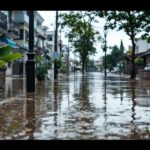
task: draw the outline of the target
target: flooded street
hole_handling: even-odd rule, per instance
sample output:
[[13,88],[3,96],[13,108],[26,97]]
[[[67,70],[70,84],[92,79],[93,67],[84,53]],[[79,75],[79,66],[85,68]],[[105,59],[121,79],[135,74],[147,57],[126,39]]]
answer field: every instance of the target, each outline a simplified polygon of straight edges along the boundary
[[104,80],[104,74],[98,72],[96,73],[89,73],[83,76],[79,73],[77,74],[71,74],[68,76],[63,75],[56,82],[48,80],[44,82],[36,82],[36,92],[34,93],[26,94],[25,85],[25,79],[7,78],[6,83],[6,91],[0,95],[0,140],[8,140],[12,139],[17,140],[27,140],[29,139],[46,140],[56,139],[61,140],[77,140],[88,139],[92,140],[103,139],[150,139],[150,80],[140,80],[132,81],[127,77],[123,75],[108,74],[107,80]]

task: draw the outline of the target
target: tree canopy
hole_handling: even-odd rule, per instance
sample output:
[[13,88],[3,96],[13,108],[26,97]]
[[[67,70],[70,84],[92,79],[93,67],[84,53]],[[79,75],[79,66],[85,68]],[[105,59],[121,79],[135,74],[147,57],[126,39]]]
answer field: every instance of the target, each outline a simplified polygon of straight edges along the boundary
[[[120,46],[120,48],[116,45],[113,46],[112,49],[111,53],[106,56],[107,63],[107,67],[109,70],[113,70],[113,68],[117,66],[117,64],[121,61],[123,53],[122,47],[125,47],[123,45],[123,43],[121,40],[121,44],[122,46]],[[103,59],[104,61],[104,56]]]
[[126,31],[125,32],[130,38],[132,45],[132,57],[131,64],[132,62],[131,75],[131,79],[133,79],[136,77],[135,70],[135,65],[134,61],[135,57],[135,41],[137,37],[141,33],[144,38],[148,37],[149,36],[150,26],[150,11],[100,11],[95,13],[100,17],[104,17],[106,18],[106,22],[107,28],[114,29],[118,30],[116,31],[122,30]]
[[96,22],[94,13],[90,11],[80,11],[76,12],[72,11],[70,12],[61,14],[62,22],[61,24],[62,28],[67,27],[69,28],[67,35],[68,35],[69,41],[75,49],[74,51],[75,53],[78,52],[82,63],[82,73],[84,73],[86,60],[87,59],[89,55],[94,55],[92,54],[96,53],[96,49],[94,45],[94,43],[97,41],[95,40],[100,38],[98,35],[100,34],[96,31],[95,31],[92,23],[95,22]]

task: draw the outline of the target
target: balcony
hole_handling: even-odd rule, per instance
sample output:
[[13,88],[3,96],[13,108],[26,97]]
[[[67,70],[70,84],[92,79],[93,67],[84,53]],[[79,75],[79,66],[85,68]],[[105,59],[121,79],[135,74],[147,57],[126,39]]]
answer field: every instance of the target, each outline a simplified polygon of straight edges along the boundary
[[4,29],[2,30],[7,30],[7,15],[0,11],[0,28]]
[[37,36],[41,37],[42,38],[46,39],[46,33],[44,33],[42,29],[38,27],[36,27]]
[[8,24],[8,32],[13,34],[14,38],[19,38],[19,24],[15,22],[12,20],[11,23]]
[[15,14],[15,22],[18,23],[24,23],[25,25],[25,23],[29,25],[29,18],[27,14],[26,16],[26,14],[22,12],[19,12]]

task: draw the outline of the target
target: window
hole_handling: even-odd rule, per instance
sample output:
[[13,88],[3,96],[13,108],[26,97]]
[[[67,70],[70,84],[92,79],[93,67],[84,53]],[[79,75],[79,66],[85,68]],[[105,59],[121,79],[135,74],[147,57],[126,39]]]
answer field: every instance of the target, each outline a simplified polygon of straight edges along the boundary
[[29,39],[29,34],[27,30],[25,30],[25,41],[28,41]]
[[52,35],[48,35],[47,37],[48,41],[53,41],[53,39]]
[[41,26],[41,24],[37,19],[37,26]]
[[22,29],[20,29],[20,39],[23,39],[24,35],[24,30]]

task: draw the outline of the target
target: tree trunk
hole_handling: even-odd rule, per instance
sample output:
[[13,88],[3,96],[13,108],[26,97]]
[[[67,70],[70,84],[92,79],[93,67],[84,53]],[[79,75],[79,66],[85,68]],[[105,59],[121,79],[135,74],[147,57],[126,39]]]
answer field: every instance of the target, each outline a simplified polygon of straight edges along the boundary
[[82,64],[82,74],[84,74],[85,68],[85,63],[83,59]]
[[85,72],[86,67],[86,63],[87,55],[84,55],[82,58],[82,74],[86,73]]
[[132,39],[132,53],[131,66],[131,74],[130,78],[133,79],[137,78],[136,77],[135,66],[135,46],[134,39]]

